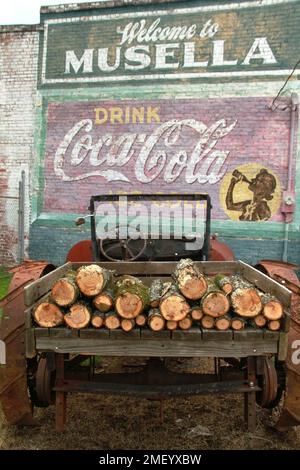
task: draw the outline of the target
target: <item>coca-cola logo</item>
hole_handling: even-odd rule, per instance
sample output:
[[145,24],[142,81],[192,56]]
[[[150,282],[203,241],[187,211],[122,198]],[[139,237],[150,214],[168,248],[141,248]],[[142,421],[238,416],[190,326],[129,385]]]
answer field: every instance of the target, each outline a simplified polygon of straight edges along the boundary
[[[226,161],[230,152],[225,149],[221,149],[219,143],[235,128],[237,121],[223,118],[207,125],[202,121],[194,119],[169,120],[158,125],[148,133],[142,132],[125,132],[117,136],[110,132],[105,132],[90,119],[83,119],[75,123],[68,131],[57,147],[54,160],[54,170],[56,177],[63,181],[76,181],[98,176],[109,182],[114,181],[120,181],[126,183],[134,183],[134,179],[141,183],[150,183],[161,177],[165,183],[174,183],[181,175],[187,184],[200,183],[216,184],[222,179],[227,170]],[[95,135],[98,129],[102,135]],[[188,133],[188,147],[186,141]]]

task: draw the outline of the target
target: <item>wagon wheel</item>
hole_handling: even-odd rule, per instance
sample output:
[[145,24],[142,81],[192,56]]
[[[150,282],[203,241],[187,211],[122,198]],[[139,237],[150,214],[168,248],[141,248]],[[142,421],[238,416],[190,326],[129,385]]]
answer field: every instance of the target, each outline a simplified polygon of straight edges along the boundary
[[53,389],[55,382],[55,377],[56,373],[55,369],[51,369],[45,355],[43,355],[38,358],[37,367],[35,375],[35,381],[30,391],[31,393],[31,399],[34,406],[41,407],[47,407],[55,402],[55,393]]
[[277,372],[273,362],[270,358],[264,358],[263,369],[263,374],[258,377],[258,384],[262,390],[256,393],[256,401],[258,405],[264,408],[271,408],[276,406],[278,394],[278,381]]
[[[106,258],[112,261],[119,261],[124,260],[129,261],[133,261],[141,257],[145,250],[147,246],[147,238],[143,236],[143,234],[141,231],[141,236],[138,240],[142,240],[142,247],[136,247],[136,240],[129,237],[125,239],[119,237],[119,232],[122,227],[123,226],[119,226],[111,232],[111,238],[105,239],[100,239],[99,248],[102,255]],[[113,256],[110,253],[115,251],[120,248],[121,257]],[[110,240],[111,244],[107,244]],[[126,229],[127,232],[127,226]]]

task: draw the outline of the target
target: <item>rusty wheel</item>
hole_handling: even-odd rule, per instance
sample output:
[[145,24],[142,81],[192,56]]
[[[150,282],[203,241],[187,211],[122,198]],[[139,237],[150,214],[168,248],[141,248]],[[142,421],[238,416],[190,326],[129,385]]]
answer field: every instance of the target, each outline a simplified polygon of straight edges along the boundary
[[273,361],[269,358],[264,358],[263,369],[263,374],[258,377],[258,384],[262,390],[256,393],[256,401],[258,405],[264,408],[271,408],[276,406],[278,391],[278,383],[277,372]]
[[55,369],[51,368],[49,359],[47,361],[47,356],[40,356],[38,361],[36,374],[35,379],[35,389],[32,395],[33,404],[38,407],[47,407],[55,402],[55,394],[53,391],[55,380]]

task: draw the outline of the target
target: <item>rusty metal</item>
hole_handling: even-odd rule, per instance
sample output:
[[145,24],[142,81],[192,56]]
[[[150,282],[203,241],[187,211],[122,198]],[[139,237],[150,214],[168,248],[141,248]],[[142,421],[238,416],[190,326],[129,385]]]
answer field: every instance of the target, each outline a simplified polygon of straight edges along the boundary
[[210,248],[208,260],[211,261],[234,261],[235,257],[233,252],[229,247],[228,245],[219,241],[216,234],[215,234],[211,236],[210,244]]
[[[56,389],[55,404],[55,412],[56,430],[60,432],[64,431],[66,422],[67,404],[67,395],[66,390],[60,390]],[[55,354],[56,374],[56,387],[62,387],[65,383],[65,371],[64,354]]]
[[6,364],[0,368],[0,402],[7,420],[11,424],[32,424],[32,404],[28,395],[27,366],[25,356],[25,319],[24,312],[25,308],[23,296],[23,292],[24,286],[54,269],[55,267],[46,262],[26,261],[20,265],[9,270],[13,275],[12,279],[9,286],[8,294],[0,301],[0,306],[3,310],[3,315],[0,327],[0,339],[5,342],[6,350]]
[[277,396],[278,388],[278,384],[276,368],[275,369],[274,363],[271,358],[265,357],[261,360],[263,360],[263,368],[262,375],[259,376],[258,382],[262,390],[256,394],[256,401],[258,405],[264,408],[269,408],[275,400]]
[[45,356],[41,356],[39,360],[36,375],[36,390],[37,402],[38,406],[45,407],[55,403],[55,396],[53,392],[53,388],[55,381],[55,368],[54,370],[49,367],[49,362]]
[[244,415],[245,421],[250,432],[255,432],[256,426],[256,392],[258,387],[256,380],[256,357],[247,357],[247,367],[245,371],[246,379],[247,379],[247,383],[250,389],[247,393],[244,394]]
[[271,260],[262,260],[257,268],[263,271],[271,277],[284,285],[292,291],[291,308],[290,313],[291,317],[288,335],[288,353],[285,365],[285,399],[280,417],[276,427],[280,431],[286,431],[291,426],[300,425],[300,361],[295,359],[295,348],[300,340],[300,282],[295,272],[299,267],[290,263],[278,262]]

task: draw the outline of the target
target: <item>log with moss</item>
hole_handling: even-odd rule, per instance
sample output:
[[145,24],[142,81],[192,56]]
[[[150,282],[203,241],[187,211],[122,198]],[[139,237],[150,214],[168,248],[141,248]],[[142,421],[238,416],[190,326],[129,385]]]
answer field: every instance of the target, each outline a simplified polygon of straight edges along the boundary
[[283,315],[284,312],[282,303],[272,295],[267,293],[263,293],[265,294],[261,294],[262,310],[263,314],[267,320],[279,320]]
[[150,309],[148,316],[148,325],[151,330],[156,331],[160,331],[163,329],[164,329],[165,324],[165,320],[161,314],[159,310],[160,309],[155,308],[154,309]]
[[153,308],[158,308],[160,301],[161,297],[166,293],[171,286],[172,282],[164,282],[160,279],[155,279],[152,283],[150,287],[149,296],[150,294],[150,307]]
[[223,331],[228,330],[231,326],[231,320],[232,322],[230,315],[223,315],[223,316],[216,318],[215,319],[215,328],[218,330]]
[[39,304],[34,310],[33,315],[35,321],[38,325],[42,327],[49,328],[56,327],[62,324],[64,320],[64,316],[63,313],[59,307],[53,303],[49,301],[44,301]]
[[211,316],[215,318],[225,315],[229,311],[230,307],[230,302],[228,298],[224,292],[217,288],[213,282],[208,285],[207,291],[201,300],[201,308],[204,314]]
[[69,306],[74,303],[77,299],[80,292],[78,287],[76,283],[76,271],[68,271],[64,277],[54,282],[51,289],[51,298],[58,306],[65,307]]
[[98,265],[94,264],[91,264],[80,267],[77,272],[76,278],[76,282],[82,294],[88,297],[92,297],[97,295],[103,291],[110,283],[111,279],[111,271],[105,269]]
[[89,306],[84,302],[77,302],[70,306],[69,311],[65,314],[64,319],[65,322],[70,328],[77,329],[85,328],[90,323],[91,317],[91,310]]
[[113,311],[109,312],[108,311],[105,315],[105,327],[108,329],[112,330],[116,329],[120,327],[121,321],[120,317]]
[[105,322],[105,316],[103,312],[95,311],[94,311],[91,318],[91,324],[96,328],[100,328],[104,326]]
[[186,317],[190,310],[190,307],[185,298],[181,295],[176,286],[172,285],[170,288],[161,299],[160,302],[159,309],[162,315],[166,320],[170,320],[179,321]]
[[203,274],[197,266],[193,260],[188,258],[180,260],[175,269],[173,276],[174,282],[177,287],[184,297],[191,300],[197,300],[201,298],[205,293],[207,289],[207,282]]
[[178,324],[179,328],[183,330],[187,330],[191,328],[192,326],[193,320],[190,315],[188,315],[183,319],[178,322]]
[[142,281],[135,277],[131,276],[126,276],[116,281],[115,292],[115,308],[118,314],[123,318],[127,318],[131,319],[137,317],[149,304],[150,299],[149,294],[149,287],[143,284]]
[[114,305],[113,295],[113,291],[111,289],[107,289],[94,297],[93,300],[93,304],[96,309],[101,312],[105,313],[112,310]]
[[214,281],[215,285],[226,294],[228,295],[229,294],[233,291],[233,286],[230,277],[226,276],[222,274],[219,274],[215,276]]

